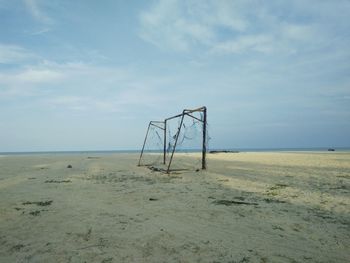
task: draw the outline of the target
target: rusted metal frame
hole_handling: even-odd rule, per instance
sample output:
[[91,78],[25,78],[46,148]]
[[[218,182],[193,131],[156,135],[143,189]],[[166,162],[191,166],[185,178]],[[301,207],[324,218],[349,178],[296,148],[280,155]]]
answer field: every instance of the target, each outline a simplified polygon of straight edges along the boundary
[[[177,144],[178,139],[182,126],[184,118],[185,114],[186,115],[195,119],[203,123],[203,132],[202,153],[202,169],[206,169],[206,147],[207,149],[206,141],[207,133],[206,135],[207,123],[207,111],[206,106],[191,110],[185,109],[182,114],[179,114],[164,120],[166,126],[166,121],[169,120],[182,116],[182,118],[179,126],[178,131],[175,142],[171,157],[169,163],[167,170],[167,173],[169,173],[173,157]],[[192,112],[203,112],[204,116],[204,119],[202,120],[190,114],[190,113],[194,113]],[[164,142],[164,150],[166,147],[166,139]],[[165,159],[165,149],[164,151],[164,161]],[[164,163],[165,165],[165,160]]]
[[151,123],[164,123],[164,121],[151,121]]
[[[164,140],[163,142],[164,146],[163,144],[164,149],[163,158],[163,164],[165,164],[166,160],[166,153],[165,155],[166,145],[165,147],[166,143],[166,122],[164,121],[151,121],[151,125],[156,127],[164,131]],[[164,127],[160,127],[160,126],[153,124],[156,123],[163,123],[164,125]]]
[[141,166],[141,160],[144,150],[144,149],[148,135],[149,131],[152,121],[150,122],[149,123],[146,134],[143,145],[140,156],[138,164],[138,166]]
[[167,122],[168,121],[164,120],[164,140],[163,145],[164,143],[163,148],[163,163],[165,166],[166,162],[166,144],[167,136],[166,138],[167,128]]
[[172,119],[177,118],[183,115],[183,113],[176,115],[165,119],[165,121],[171,120]]
[[152,123],[151,124],[151,125],[156,127],[162,130],[164,130],[164,128],[159,126]]
[[184,114],[195,119],[201,122],[202,122],[204,121],[188,113],[186,113]]
[[203,110],[207,107],[204,106],[196,109],[185,109],[184,108],[183,113],[167,118],[164,120],[166,121],[182,116],[184,114],[189,114],[194,112],[205,111]]
[[159,126],[154,124],[155,123],[164,123],[164,121],[150,121],[148,126],[146,134],[143,145],[140,156],[138,164],[138,166],[141,166],[141,162],[142,156],[144,152],[145,145],[148,137],[150,127],[153,126],[154,126],[162,130],[163,130],[165,129]]
[[203,120],[203,134],[202,151],[202,169],[206,169],[206,159],[207,137],[207,111],[206,107],[203,107],[203,115],[204,113]]
[[[144,149],[148,135],[150,126],[154,126],[162,130],[164,130],[164,136],[163,163],[166,164],[166,139],[167,141],[166,134],[167,130],[166,125],[167,121],[182,116],[175,142],[172,152],[168,167],[166,172],[169,173],[174,154],[177,144],[179,136],[185,115],[186,115],[195,119],[202,122],[203,124],[203,131],[202,154],[202,169],[206,169],[206,149],[207,147],[206,142],[207,132],[206,134],[207,124],[207,110],[205,106],[198,108],[190,110],[191,109],[184,109],[182,113],[165,119],[164,121],[152,121],[149,123],[146,135],[142,149],[139,161],[139,167],[140,165],[141,160],[144,150]],[[190,114],[190,113],[194,113],[192,112],[203,112],[204,114],[204,119],[202,120]],[[154,124],[155,123],[162,123],[164,124],[164,128]]]
[[178,132],[177,133],[176,138],[172,152],[169,162],[168,167],[166,173],[168,173],[169,175],[170,168],[173,158],[176,147],[180,133],[184,118],[185,114],[185,112],[182,113],[182,114],[177,117],[182,116],[180,124],[178,128]]
[[186,113],[190,113],[199,111],[203,111],[207,108],[204,106],[202,107],[201,107],[194,109],[185,109],[184,112]]

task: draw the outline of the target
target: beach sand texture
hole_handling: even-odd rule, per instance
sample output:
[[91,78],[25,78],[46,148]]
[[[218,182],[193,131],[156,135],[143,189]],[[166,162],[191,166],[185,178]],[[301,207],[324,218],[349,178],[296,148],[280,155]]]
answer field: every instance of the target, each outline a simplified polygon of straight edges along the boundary
[[[0,156],[0,262],[205,262],[350,262],[350,153],[326,152],[264,152],[258,153],[230,153],[208,154],[208,169],[204,171],[184,170],[169,175],[137,166],[138,154],[91,154]],[[197,154],[178,154],[175,159],[189,168]]]

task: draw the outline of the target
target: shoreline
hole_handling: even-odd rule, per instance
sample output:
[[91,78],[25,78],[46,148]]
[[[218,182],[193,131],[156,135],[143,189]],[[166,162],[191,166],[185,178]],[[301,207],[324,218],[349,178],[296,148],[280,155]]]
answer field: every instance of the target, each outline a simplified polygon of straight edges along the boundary
[[[314,148],[260,148],[237,148],[223,149],[217,148],[207,150],[207,154],[224,153],[238,153],[251,152],[256,153],[271,152],[311,152],[324,152],[329,153],[350,152],[350,147],[329,148],[325,147],[316,147]],[[141,152],[141,150],[90,150],[82,151],[78,150],[68,151],[28,151],[0,152],[0,156],[23,155],[68,155],[91,154],[137,154]],[[202,151],[199,149],[195,149],[193,150],[181,150],[175,152],[177,153],[199,153]],[[163,151],[153,150],[149,153],[161,153]],[[329,149],[334,149],[334,151],[330,151]]]

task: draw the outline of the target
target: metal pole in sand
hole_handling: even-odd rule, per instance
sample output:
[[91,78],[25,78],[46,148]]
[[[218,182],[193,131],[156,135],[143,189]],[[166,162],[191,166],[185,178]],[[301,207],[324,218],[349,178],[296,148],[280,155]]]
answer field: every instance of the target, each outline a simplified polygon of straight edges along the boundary
[[172,153],[170,158],[169,163],[167,170],[166,174],[167,172],[169,175],[170,168],[172,161],[175,150],[178,140],[180,133],[184,118],[185,114],[185,112],[178,116],[181,116],[182,115],[181,121],[179,127],[178,126],[178,131],[176,135],[176,139],[173,147]]
[[144,150],[144,149],[146,142],[149,131],[152,121],[150,122],[149,123],[146,134],[143,145],[140,156],[138,164],[138,166],[141,166],[141,160]]

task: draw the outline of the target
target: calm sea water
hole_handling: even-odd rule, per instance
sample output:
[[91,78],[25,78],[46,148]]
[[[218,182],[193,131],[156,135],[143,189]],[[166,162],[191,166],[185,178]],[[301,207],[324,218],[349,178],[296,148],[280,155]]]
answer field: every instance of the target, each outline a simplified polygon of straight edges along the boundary
[[[102,150],[96,151],[93,150],[89,151],[48,151],[26,152],[0,152],[0,155],[48,155],[46,154],[53,155],[62,155],[93,154],[105,154],[128,153],[140,153],[140,150]],[[248,152],[282,152],[293,151],[300,152],[309,151],[324,152],[328,152],[329,148],[325,147],[318,147],[316,148],[243,148],[221,149],[210,149],[207,151],[220,151],[225,150],[229,151]],[[337,152],[350,152],[350,147],[340,147],[338,148],[332,148]],[[201,152],[201,149],[190,149],[186,150],[182,149],[177,152]],[[157,153],[162,151],[157,150],[147,151]]]

